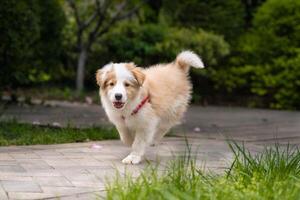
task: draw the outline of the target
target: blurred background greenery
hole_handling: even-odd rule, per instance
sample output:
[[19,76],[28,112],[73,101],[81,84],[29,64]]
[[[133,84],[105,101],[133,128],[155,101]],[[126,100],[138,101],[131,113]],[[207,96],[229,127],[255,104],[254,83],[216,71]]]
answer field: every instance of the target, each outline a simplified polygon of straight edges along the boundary
[[193,102],[201,104],[236,105],[282,109],[300,109],[300,1],[294,0],[152,0],[145,1],[127,0],[0,0],[0,87],[2,93],[11,93],[32,90],[49,93],[54,88],[55,94],[60,94],[57,90],[61,89],[62,97],[92,91],[96,93],[97,89],[95,82],[95,70],[109,62],[119,62],[132,61],[141,66],[146,67],[152,64],[172,61],[178,52],[185,49],[191,49],[201,56],[206,66],[204,70],[191,70],[191,76],[194,87]]

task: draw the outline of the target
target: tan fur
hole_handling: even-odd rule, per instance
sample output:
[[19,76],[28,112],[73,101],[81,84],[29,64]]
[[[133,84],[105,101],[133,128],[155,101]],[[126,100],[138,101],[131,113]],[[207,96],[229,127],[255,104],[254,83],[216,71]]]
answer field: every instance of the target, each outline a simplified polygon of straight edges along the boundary
[[[107,92],[107,91],[115,85],[117,80],[116,81],[116,76],[114,72],[115,71],[110,70],[112,71],[107,72],[106,76],[105,76],[104,80],[102,80],[101,88],[106,94]],[[109,85],[112,84],[114,85]]]
[[150,94],[152,107],[157,115],[161,117],[161,118],[165,118],[169,121],[175,121],[181,118],[186,109],[187,106],[190,99],[190,93],[192,87],[187,76],[182,69],[177,66],[173,63],[165,65],[158,65],[147,69],[143,71],[147,78],[143,86]]
[[145,78],[145,74],[143,73],[141,68],[137,67],[136,67],[132,70],[131,71],[136,79],[140,85],[143,85]]
[[96,73],[96,81],[99,86],[103,85],[102,84],[102,78],[101,77],[103,73],[101,69],[98,69]]
[[145,75],[142,71],[142,68],[136,67],[134,63],[127,63],[126,66],[128,70],[130,70],[138,82],[140,86],[143,85],[145,79]]
[[131,100],[135,98],[138,93],[138,92],[140,88],[140,86],[138,82],[136,81],[126,81],[125,84],[127,83],[130,86],[124,87],[126,88],[126,92],[127,94],[129,99],[131,99]]

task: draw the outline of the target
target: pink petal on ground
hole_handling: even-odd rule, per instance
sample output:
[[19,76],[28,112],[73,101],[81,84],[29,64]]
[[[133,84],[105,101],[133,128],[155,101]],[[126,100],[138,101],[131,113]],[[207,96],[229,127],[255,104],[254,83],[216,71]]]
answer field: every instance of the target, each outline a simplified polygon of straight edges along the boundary
[[99,149],[104,148],[100,145],[96,144],[92,144],[91,147],[93,149]]
[[194,130],[194,132],[200,132],[202,130],[198,127],[195,127]]

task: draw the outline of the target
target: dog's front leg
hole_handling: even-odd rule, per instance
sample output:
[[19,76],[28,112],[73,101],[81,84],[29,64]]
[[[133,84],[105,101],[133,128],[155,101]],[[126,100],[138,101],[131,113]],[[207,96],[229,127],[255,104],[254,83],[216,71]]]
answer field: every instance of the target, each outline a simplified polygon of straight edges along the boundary
[[123,125],[121,125],[117,124],[116,127],[119,133],[120,138],[123,143],[128,146],[131,146],[133,142],[133,138],[128,129],[128,128]]
[[132,150],[130,154],[125,158],[121,161],[125,164],[137,164],[141,162],[145,153],[146,147],[150,145],[153,139],[153,138],[155,131],[155,126],[150,126],[149,128],[141,129],[140,129],[136,131],[134,140],[132,146]]

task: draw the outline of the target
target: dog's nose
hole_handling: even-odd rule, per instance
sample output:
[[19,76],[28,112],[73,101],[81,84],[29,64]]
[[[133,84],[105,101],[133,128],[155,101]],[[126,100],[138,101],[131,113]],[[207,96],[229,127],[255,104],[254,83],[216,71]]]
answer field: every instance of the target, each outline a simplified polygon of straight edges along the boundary
[[117,100],[121,100],[122,98],[122,94],[118,93],[115,94],[115,99]]

